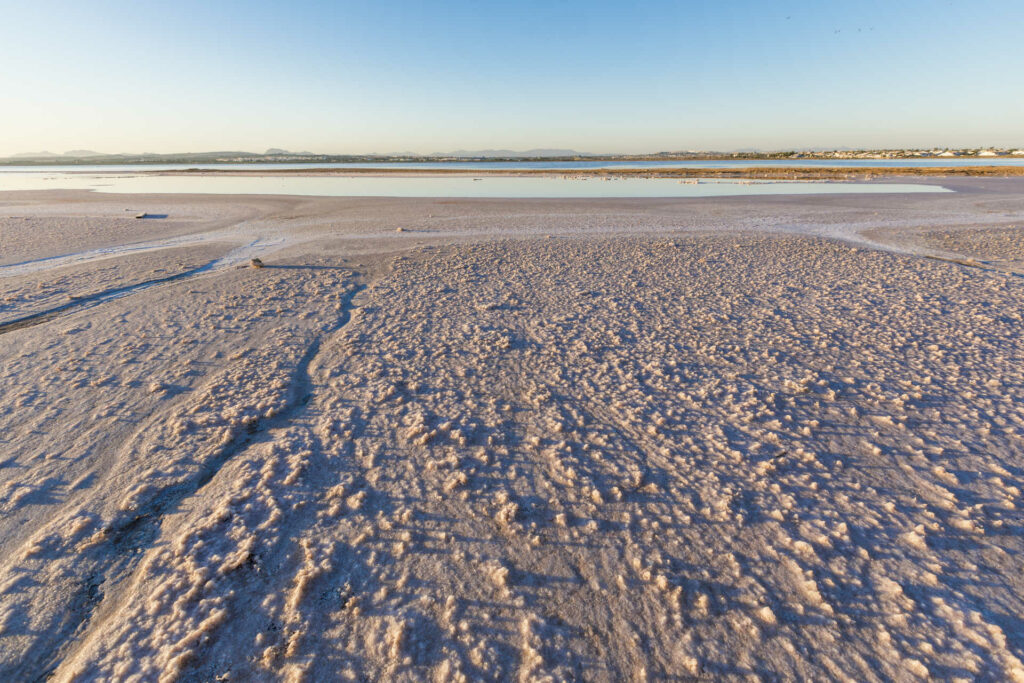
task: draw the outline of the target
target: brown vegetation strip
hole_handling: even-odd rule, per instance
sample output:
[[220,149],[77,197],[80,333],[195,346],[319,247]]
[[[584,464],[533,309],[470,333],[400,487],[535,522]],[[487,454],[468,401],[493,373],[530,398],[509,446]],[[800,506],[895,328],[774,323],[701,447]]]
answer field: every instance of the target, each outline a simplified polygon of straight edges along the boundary
[[191,169],[179,171],[160,171],[146,172],[161,175],[302,176],[405,175],[416,176],[432,175],[493,176],[539,176],[661,178],[732,178],[778,180],[867,180],[883,177],[1011,177],[1024,176],[1024,165],[1016,166],[909,167],[875,167],[871,168],[823,167],[790,168],[786,167],[712,168],[615,168],[559,170],[549,169],[476,169],[454,168],[446,169],[374,168],[252,169]]

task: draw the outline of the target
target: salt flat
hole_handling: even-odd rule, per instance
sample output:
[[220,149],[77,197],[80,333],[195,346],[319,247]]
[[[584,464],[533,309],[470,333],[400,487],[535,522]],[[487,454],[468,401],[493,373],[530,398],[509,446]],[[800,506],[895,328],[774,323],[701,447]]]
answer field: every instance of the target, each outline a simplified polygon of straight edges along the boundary
[[[957,193],[668,200],[451,200],[105,195],[72,192],[0,194],[0,677],[5,679],[320,680],[344,677],[387,680],[776,678],[1024,680],[1024,518],[1024,386],[1020,251],[1024,230],[1024,180],[964,179],[944,183]],[[126,218],[139,210],[168,215],[156,221]],[[268,267],[242,268],[255,255]]]

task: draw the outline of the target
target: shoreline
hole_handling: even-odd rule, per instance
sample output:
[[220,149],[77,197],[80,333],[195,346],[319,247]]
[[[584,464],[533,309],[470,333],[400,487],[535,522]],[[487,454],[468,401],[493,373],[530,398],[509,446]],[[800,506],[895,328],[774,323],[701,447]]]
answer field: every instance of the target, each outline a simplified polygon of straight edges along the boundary
[[[845,181],[908,177],[942,178],[947,177],[1024,177],[1024,161],[1021,166],[910,167],[877,167],[860,169],[847,167],[799,168],[778,167],[716,168],[677,168],[661,169],[639,168],[549,169],[437,169],[384,168],[242,169],[199,169],[135,171],[130,174],[163,176],[316,177],[428,177],[433,176],[508,177],[633,178],[786,180],[828,180]],[[70,171],[67,173],[84,173],[88,172]]]
[[[1024,195],[1024,178],[960,178],[942,183],[951,192],[930,194],[783,194],[691,197],[590,197],[562,198],[324,196],[280,194],[108,193],[82,189],[15,190],[0,192],[0,237],[7,245],[0,262],[0,273],[36,260],[107,257],[125,247],[155,249],[225,240],[241,248],[255,244],[263,253],[280,250],[287,243],[310,243],[320,239],[371,240],[410,246],[496,239],[500,237],[593,237],[599,235],[754,233],[802,234],[893,251],[865,232],[935,229],[1010,228],[1024,224],[1024,212],[1009,202]],[[29,235],[40,229],[56,230],[49,248]],[[145,212],[166,217],[156,220],[136,220],[135,215]],[[56,223],[47,218],[54,210],[66,216]],[[894,250],[908,253],[902,245]]]

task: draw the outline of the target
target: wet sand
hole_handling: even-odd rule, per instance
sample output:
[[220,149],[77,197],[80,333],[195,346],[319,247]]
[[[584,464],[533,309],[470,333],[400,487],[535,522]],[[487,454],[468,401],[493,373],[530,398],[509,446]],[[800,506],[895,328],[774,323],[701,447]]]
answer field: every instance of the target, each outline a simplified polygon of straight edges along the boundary
[[[1024,476],[1024,376],[1019,248],[1024,232],[1024,179],[967,179],[945,182],[956,194],[621,200],[449,200],[107,195],[72,192],[0,194],[0,547],[0,678],[322,679],[343,676],[384,680],[773,678],[905,679],[911,677],[1024,680],[1021,487]],[[4,323],[63,305],[70,296],[83,303],[15,330]],[[167,214],[167,219],[125,219],[126,210]],[[255,255],[268,267],[243,267]]]

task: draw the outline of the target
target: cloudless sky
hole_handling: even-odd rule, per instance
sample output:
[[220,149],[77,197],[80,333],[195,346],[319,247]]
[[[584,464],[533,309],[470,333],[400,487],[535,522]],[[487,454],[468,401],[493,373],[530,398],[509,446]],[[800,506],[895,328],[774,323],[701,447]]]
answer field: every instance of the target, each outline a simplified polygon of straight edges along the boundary
[[640,152],[697,149],[1024,145],[1024,0],[793,0],[765,1],[449,0],[229,1],[207,0],[0,0],[0,154],[87,149],[108,152],[262,151],[268,147],[335,153],[447,151],[457,149],[558,147],[595,152]]

